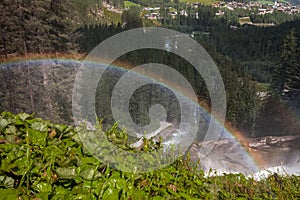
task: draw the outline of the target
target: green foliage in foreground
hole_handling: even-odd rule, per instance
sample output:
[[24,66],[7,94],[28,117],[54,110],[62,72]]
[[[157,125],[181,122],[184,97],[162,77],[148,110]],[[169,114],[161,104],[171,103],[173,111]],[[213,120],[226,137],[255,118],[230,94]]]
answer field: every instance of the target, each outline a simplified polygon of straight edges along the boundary
[[[180,159],[168,167],[149,173],[126,173],[112,169],[102,164],[88,153],[78,139],[75,129],[69,126],[57,125],[51,123],[24,113],[15,115],[4,111],[0,117],[0,154],[1,158],[0,177],[0,199],[116,199],[262,199],[296,199],[300,198],[299,186],[300,177],[294,176],[284,178],[274,175],[265,180],[258,182],[251,179],[247,179],[242,175],[228,175],[205,178],[203,172],[196,171],[197,167],[192,167],[189,160]],[[118,139],[118,132],[109,131],[105,134],[116,134]]]

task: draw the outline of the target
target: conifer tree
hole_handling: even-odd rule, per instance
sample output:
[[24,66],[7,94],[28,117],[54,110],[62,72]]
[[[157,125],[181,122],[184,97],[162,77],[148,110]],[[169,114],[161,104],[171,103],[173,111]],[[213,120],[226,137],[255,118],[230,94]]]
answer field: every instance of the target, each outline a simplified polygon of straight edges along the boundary
[[122,15],[122,21],[127,25],[125,25],[127,29],[129,29],[138,28],[143,26],[141,16],[140,18],[140,13],[141,9],[139,7],[135,6],[131,7],[130,6],[129,10],[124,11]]
[[72,13],[71,15],[72,7],[71,2],[68,0],[51,0],[50,4],[50,8],[48,13],[48,17],[47,19],[50,26],[51,27],[49,31],[50,35],[51,44],[54,51],[59,52],[67,52],[71,51],[75,47],[73,42],[74,38],[72,38],[73,27],[72,26]]
[[272,87],[275,94],[280,97],[291,98],[293,99],[295,95],[297,96],[300,91],[300,66],[299,61],[300,57],[299,54],[297,37],[294,29],[292,29],[287,35],[283,42],[282,47],[279,64],[276,67],[274,72],[273,77]]

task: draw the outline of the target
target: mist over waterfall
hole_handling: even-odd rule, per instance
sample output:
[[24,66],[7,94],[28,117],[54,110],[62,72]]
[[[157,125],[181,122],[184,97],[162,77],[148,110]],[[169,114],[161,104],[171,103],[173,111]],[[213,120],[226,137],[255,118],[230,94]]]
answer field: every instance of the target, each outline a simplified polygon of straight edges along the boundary
[[[153,130],[154,135],[148,137],[159,141],[159,137],[163,138],[163,144],[166,148],[172,145],[182,145],[189,144],[189,141],[193,140],[193,142],[188,148],[192,161],[196,163],[200,161],[200,168],[210,175],[215,174],[210,172],[215,170],[218,174],[229,173],[242,173],[248,176],[257,179],[266,177],[273,172],[284,175],[299,174],[300,154],[300,136],[267,136],[252,138],[245,138],[242,141],[237,139],[234,132],[229,132],[224,126],[218,140],[212,141],[205,140],[205,133],[211,120],[218,121],[208,113],[204,108],[198,107],[198,109],[188,111],[194,117],[199,116],[199,120],[194,122],[199,127],[192,127],[189,123],[183,124],[179,127],[181,111],[178,112],[179,104],[172,92],[155,84],[144,87],[137,91],[131,99],[132,106],[130,109],[131,115],[137,124],[144,125],[149,123],[149,116],[153,115],[157,118],[162,117],[149,113],[150,105],[143,105],[144,107],[135,103],[143,99],[148,99],[151,104],[162,103],[166,112],[165,120],[170,126],[159,124]],[[41,61],[19,62],[8,64],[2,64],[0,68],[0,75],[2,82],[0,93],[1,99],[0,107],[2,111],[10,111],[14,113],[35,111],[37,117],[42,117],[60,123],[74,124],[71,117],[71,97],[75,75],[81,62],[69,60],[39,60]],[[113,86],[126,71],[125,69],[117,68],[110,68],[106,74],[106,78],[113,78],[110,86],[100,81],[98,89],[109,93]],[[111,111],[107,110],[110,100],[103,97],[108,93],[98,93],[98,98],[103,100],[97,102],[97,110],[101,117],[105,117],[103,123],[112,123]],[[191,135],[187,137],[187,132],[191,129],[198,129],[196,136]],[[184,104],[194,104],[194,102],[185,97]],[[147,90],[147,97],[140,95]],[[32,85],[28,85],[28,78],[30,78]],[[32,92],[33,98],[30,98],[29,91]],[[139,108],[138,113],[134,113],[136,108]],[[32,107],[32,102],[34,105],[34,111]],[[163,126],[159,131],[156,130]],[[28,76],[28,69],[30,73]]]

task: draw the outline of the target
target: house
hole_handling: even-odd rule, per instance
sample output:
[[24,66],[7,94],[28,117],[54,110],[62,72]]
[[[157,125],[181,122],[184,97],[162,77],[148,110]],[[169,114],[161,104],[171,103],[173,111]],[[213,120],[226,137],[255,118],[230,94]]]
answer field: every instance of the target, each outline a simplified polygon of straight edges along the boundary
[[220,16],[225,14],[226,13],[220,10],[219,9],[217,13],[215,13],[216,16]]
[[258,14],[261,15],[265,15],[267,10],[268,9],[263,8],[259,8],[258,10]]

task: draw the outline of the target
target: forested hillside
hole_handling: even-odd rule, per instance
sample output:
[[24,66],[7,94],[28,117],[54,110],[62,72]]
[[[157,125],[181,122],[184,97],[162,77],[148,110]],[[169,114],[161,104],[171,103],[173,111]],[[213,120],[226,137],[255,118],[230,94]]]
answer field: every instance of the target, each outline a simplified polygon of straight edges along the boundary
[[[76,53],[78,45],[76,44],[76,40],[79,36],[76,30],[90,24],[109,24],[120,22],[121,17],[119,13],[113,13],[102,6],[107,1],[90,0],[86,1],[76,0],[65,0],[61,1],[55,0],[36,1],[24,0],[19,0],[15,1],[9,0],[2,0],[0,6],[0,13],[1,37],[0,50],[1,56],[7,56],[9,54],[21,54],[23,55],[29,53],[53,53],[57,52],[62,53]],[[118,5],[120,1],[116,0],[109,2]]]
[[[71,0],[59,1],[55,0],[37,1],[18,0],[13,3],[9,0],[3,0],[0,5],[1,42],[0,47],[1,59],[6,62],[14,57],[21,58],[21,62],[1,66],[0,76],[4,83],[0,85],[0,111],[8,110],[17,113],[22,111],[31,112],[36,112],[43,117],[65,123],[72,123],[71,108],[71,91],[78,62],[73,60],[65,61],[47,61],[49,57],[41,62],[30,62],[30,55],[37,54],[41,57],[64,55],[70,58],[83,57],[102,41],[113,35],[129,29],[150,25],[160,26],[177,30],[193,36],[199,43],[203,45],[213,58],[220,70],[225,84],[227,95],[227,119],[230,124],[242,130],[247,136],[298,134],[298,125],[291,112],[299,109],[299,61],[300,21],[297,17],[284,14],[275,14],[264,17],[256,15],[251,16],[253,20],[267,20],[272,19],[277,26],[264,28],[238,24],[238,17],[245,15],[239,10],[228,12],[223,16],[216,16],[217,9],[209,6],[200,5],[196,8],[187,10],[187,15],[180,15],[175,19],[168,17],[152,21],[141,17],[141,8],[132,7],[119,13],[123,5],[123,1],[101,1],[91,0],[87,1]],[[180,72],[190,81],[196,92],[199,100],[209,105],[210,100],[203,80],[187,62],[168,52],[149,50],[130,52],[122,57],[115,63],[127,63],[129,67],[151,62],[156,62],[169,65]],[[110,101],[98,93],[98,115],[110,121],[112,116],[108,108]],[[109,94],[121,74],[110,74],[108,71],[107,76],[112,76],[116,79],[106,86]],[[186,4],[164,1],[165,5],[171,4],[181,8]],[[150,105],[140,105],[138,110],[143,113],[148,109]],[[141,95],[137,92],[132,104],[138,104]],[[160,2],[139,1],[140,6],[147,3],[152,6]],[[108,16],[108,5],[114,6],[116,12],[110,11]],[[138,119],[140,123],[146,124],[148,117]],[[262,98],[258,95],[263,92],[267,94]],[[268,124],[276,123],[278,127],[273,127]],[[114,22],[117,15],[118,23]],[[273,113],[271,118],[267,113]],[[149,103],[154,99],[148,98]],[[174,115],[179,114],[174,111]]]

